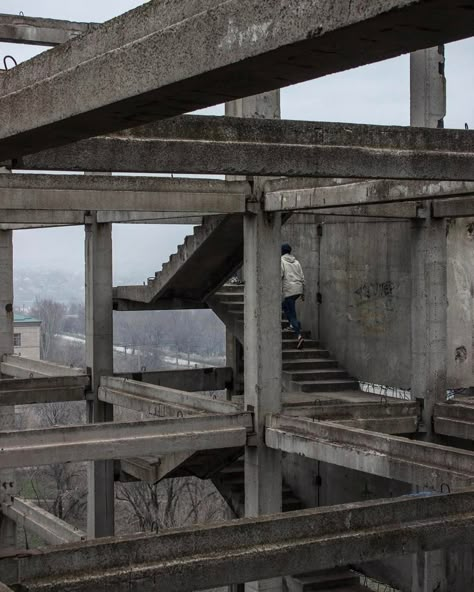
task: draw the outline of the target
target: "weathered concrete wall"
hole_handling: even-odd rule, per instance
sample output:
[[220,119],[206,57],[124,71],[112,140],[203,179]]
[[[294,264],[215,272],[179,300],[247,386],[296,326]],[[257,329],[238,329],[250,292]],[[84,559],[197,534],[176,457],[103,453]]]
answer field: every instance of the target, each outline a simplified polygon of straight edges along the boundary
[[[411,266],[409,245],[411,229],[409,221],[391,221],[331,219],[326,217],[322,227],[322,236],[318,236],[317,218],[313,216],[296,216],[284,226],[285,239],[293,245],[295,255],[301,260],[308,282],[308,298],[300,308],[304,326],[310,328],[348,371],[360,380],[405,388],[410,386],[410,303],[411,293],[410,276]],[[318,307],[317,292],[321,292],[322,302]]]
[[472,385],[473,363],[473,350],[472,341],[473,329],[474,253],[474,218],[451,219],[448,226],[447,245],[448,319],[447,352],[447,388],[465,388]]

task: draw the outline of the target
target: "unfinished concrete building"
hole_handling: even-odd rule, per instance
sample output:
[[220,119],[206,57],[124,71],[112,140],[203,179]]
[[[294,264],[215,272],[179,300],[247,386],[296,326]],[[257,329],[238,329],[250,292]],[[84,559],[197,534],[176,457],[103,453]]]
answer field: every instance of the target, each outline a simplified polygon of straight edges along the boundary
[[[443,44],[474,35],[474,0],[154,0],[103,25],[0,15],[0,40],[58,46],[0,75],[0,295],[0,497],[0,589],[33,592],[151,591],[182,592],[225,586],[252,591],[317,590],[361,591],[367,588],[357,574],[364,574],[404,592],[465,592],[474,589],[474,451],[474,403],[468,396],[447,398],[447,392],[472,387],[472,312],[474,137],[472,130],[444,130],[445,96]],[[85,228],[87,369],[66,368],[13,355],[12,232],[17,228],[83,224]],[[409,128],[280,120],[279,88],[411,52],[411,124]],[[227,368],[114,376],[112,311],[211,308],[227,326]],[[231,507],[236,521],[114,539],[114,482],[126,473],[132,479],[167,479],[184,473],[212,480]],[[200,225],[146,285],[112,288],[112,224],[142,221],[164,224],[173,218]],[[15,468],[76,461],[89,461],[88,532],[80,532],[16,495]],[[294,245],[307,272],[308,294],[301,312],[308,334],[305,348],[299,351],[281,316],[280,246],[283,236]],[[87,405],[89,425],[21,431],[15,429],[15,406],[43,402],[80,401]],[[15,548],[17,523],[39,534],[48,546],[29,551]],[[115,405],[162,416],[139,422],[114,423]],[[226,181],[152,177],[161,172],[228,175]],[[187,116],[183,113],[226,102],[226,117]],[[215,400],[198,392],[227,388],[228,400]],[[242,266],[244,285],[228,284],[229,278]],[[96,173],[92,175],[51,174],[47,171]]]

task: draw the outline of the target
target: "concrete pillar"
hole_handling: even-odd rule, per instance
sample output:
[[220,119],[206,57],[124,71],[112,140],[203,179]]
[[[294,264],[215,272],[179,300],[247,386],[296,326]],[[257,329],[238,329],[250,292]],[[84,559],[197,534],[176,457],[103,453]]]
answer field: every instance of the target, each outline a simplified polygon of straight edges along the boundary
[[[12,231],[0,231],[0,360],[4,355],[12,354],[14,350],[13,343],[13,243]],[[16,523],[3,516],[0,511],[0,548],[16,547]],[[14,471],[0,471],[0,502],[7,500],[16,493],[15,475]],[[0,407],[0,431],[14,429],[16,425],[15,406]]]
[[418,51],[411,54],[410,59],[410,82],[411,90],[410,117],[411,125],[417,127],[444,128],[444,118],[446,114],[446,90],[444,46],[437,47]]
[[[113,406],[98,401],[97,392],[101,377],[113,374],[113,310],[112,287],[112,224],[98,224],[94,214],[87,222],[85,228],[86,334],[86,361],[91,373],[91,391],[88,403],[88,419],[90,423],[113,421]],[[88,464],[88,538],[96,538],[114,535],[114,470],[113,461],[99,461]]]
[[[426,432],[425,439],[434,440],[432,427],[433,408],[436,402],[444,401],[446,397],[447,357],[447,254],[446,221],[431,219],[428,214],[428,219],[414,222],[412,248],[412,334],[411,338],[412,360],[412,397],[424,399],[423,422]],[[411,93],[411,126],[440,128],[444,127],[443,119],[446,113],[446,83],[444,75],[444,47],[439,47],[420,51],[411,55],[410,69]],[[413,556],[412,582],[412,592],[448,592],[446,551],[440,550],[432,552],[420,552]]]
[[[281,300],[280,271],[281,215],[266,215],[261,208],[262,190],[264,179],[253,178],[255,206],[254,212],[244,215],[244,277],[245,285],[244,328],[244,396],[245,408],[254,410],[256,435],[254,441],[245,450],[245,515],[250,517],[281,511],[282,499],[281,485],[282,481],[281,454],[266,448],[264,440],[264,424],[266,414],[281,411]],[[280,118],[280,95],[279,91],[255,96],[235,101],[226,106],[226,115],[242,117],[265,118]],[[282,578],[276,579],[247,583],[245,589],[250,592],[282,592]]]

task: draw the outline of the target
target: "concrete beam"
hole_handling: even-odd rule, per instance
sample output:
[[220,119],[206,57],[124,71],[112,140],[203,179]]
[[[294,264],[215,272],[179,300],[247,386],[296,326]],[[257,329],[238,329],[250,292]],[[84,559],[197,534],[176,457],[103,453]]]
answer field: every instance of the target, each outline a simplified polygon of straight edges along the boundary
[[326,507],[176,530],[154,535],[138,535],[52,549],[45,548],[0,560],[0,576],[10,585],[17,585],[27,592],[58,592],[68,589],[77,592],[104,592],[112,589],[118,592],[153,592],[159,587],[168,592],[189,592],[249,581],[360,563],[450,546],[460,539],[465,545],[474,542],[473,492],[464,492],[450,495],[414,496]]
[[13,162],[13,169],[114,172],[211,174],[378,179],[403,179],[473,181],[474,131],[458,130],[437,130],[391,126],[373,126],[369,125],[220,117],[185,116],[164,121],[111,136],[89,139],[58,149],[45,151]]
[[8,376],[16,378],[34,378],[49,377],[82,376],[86,374],[86,369],[70,367],[50,362],[39,360],[32,360],[22,356],[12,355],[3,356],[3,360],[0,364],[0,372]]
[[[364,0],[357,0],[335,12],[332,0],[282,0],[267,5],[255,0],[203,0],[184,6],[178,2],[170,5],[166,11],[155,1],[111,21],[45,56],[39,56],[3,75],[0,81],[0,112],[7,114],[0,135],[0,159],[8,159],[127,127],[279,88],[439,44],[472,36],[471,14],[464,0],[436,0],[428,3],[424,0],[387,0],[382,3],[368,3]],[[196,44],[196,30],[203,42]],[[174,35],[168,35],[172,24]]]
[[2,513],[12,520],[16,522],[17,526],[23,527],[27,531],[40,537],[46,544],[57,545],[80,542],[86,539],[85,533],[53,515],[30,501],[19,497],[14,497],[11,502],[2,504],[1,509]]
[[142,455],[163,456],[171,453],[229,448],[244,446],[247,438],[247,431],[251,431],[253,426],[252,417],[248,412],[240,414],[190,417],[121,423],[88,424],[83,426],[61,427],[33,430],[2,432],[0,436],[0,469],[12,467],[21,467],[74,462],[128,458]]
[[459,199],[434,201],[431,207],[433,218],[451,218],[474,217],[474,199],[470,197]]
[[[287,189],[272,191],[271,181],[268,185],[268,190],[265,196],[265,211],[279,211],[310,210],[315,213],[325,212],[328,207],[337,212],[337,208],[342,208],[354,206],[366,206],[376,204],[387,205],[431,199],[435,200],[450,197],[469,196],[474,205],[474,182],[397,182],[391,181],[372,181],[322,187],[295,189]],[[287,181],[290,186],[291,181]]]
[[5,43],[13,43],[42,46],[55,46],[66,42],[81,34],[89,31],[98,25],[90,23],[73,22],[69,21],[25,16],[21,15],[0,14],[0,42]]
[[428,490],[440,490],[447,483],[452,489],[474,485],[474,453],[462,450],[424,442],[418,442],[399,437],[362,430],[327,422],[314,422],[308,419],[274,415],[267,417],[266,442],[269,447],[291,453],[298,454],[321,461],[384,477],[418,485]]
[[90,384],[90,379],[88,375],[79,376],[72,376],[24,379],[4,379],[0,380],[0,406],[11,405],[24,405],[39,404],[55,402],[64,402],[85,400],[85,392]]
[[[16,230],[37,229],[62,226],[84,225],[91,211],[57,210],[0,210],[0,230]],[[100,211],[96,215],[99,223],[147,224],[165,224],[198,225],[202,223],[202,214],[193,215],[185,214],[177,214],[169,212],[150,212]]]
[[474,440],[474,406],[460,402],[450,403],[439,403],[434,406],[434,430],[436,434],[468,440]]
[[114,376],[121,378],[142,382],[157,386],[162,386],[171,389],[176,389],[190,392],[207,391],[226,390],[232,382],[233,378],[233,372],[231,367],[216,367],[214,368],[205,368],[151,372],[127,373],[115,373]]
[[5,174],[0,176],[0,210],[63,210],[95,211],[102,210],[142,212],[168,212],[243,213],[246,209],[246,201],[250,194],[250,185],[245,182],[228,182],[216,180],[174,179],[155,177],[135,177],[92,175],[18,175]]
[[136,480],[154,484],[162,480],[178,467],[189,459],[192,453],[186,452],[182,453],[170,454],[156,459],[146,458],[122,459],[120,465],[121,472],[128,476],[128,481],[131,477]]
[[99,390],[99,399],[102,401],[135,409],[141,411],[145,411],[162,416],[166,413],[166,408],[171,408],[172,411],[180,410],[189,413],[195,412],[202,413],[236,413],[239,407],[225,400],[214,399],[209,396],[163,387],[118,377],[106,377],[101,379],[101,386]]

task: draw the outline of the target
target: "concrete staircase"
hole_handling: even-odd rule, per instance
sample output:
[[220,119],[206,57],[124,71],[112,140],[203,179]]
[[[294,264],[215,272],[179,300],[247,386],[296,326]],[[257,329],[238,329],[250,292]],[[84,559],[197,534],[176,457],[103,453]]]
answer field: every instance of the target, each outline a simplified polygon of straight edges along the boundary
[[[225,500],[236,518],[244,516],[245,506],[244,477],[244,462],[241,456],[237,461],[223,469],[212,477],[212,481]],[[290,487],[283,480],[282,487],[282,508],[284,512],[304,509],[300,499],[296,497]]]
[[[297,338],[282,314],[282,346],[283,384],[286,391],[293,393],[309,393],[352,391],[359,391],[359,383],[346,372],[331,355],[329,351],[325,349],[316,341],[312,339],[309,332],[304,332],[305,342],[303,349],[296,349]],[[237,284],[226,284],[208,299],[209,305],[239,340],[243,342],[244,312],[244,286]]]
[[195,227],[193,234],[186,237],[184,242],[155,275],[144,285],[121,286],[114,288],[114,305],[117,310],[163,309],[174,308],[206,308],[205,299],[233,274],[241,264],[243,248],[243,226],[241,213],[222,216],[211,216],[205,218],[202,225]]

